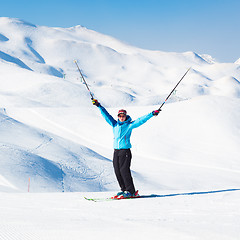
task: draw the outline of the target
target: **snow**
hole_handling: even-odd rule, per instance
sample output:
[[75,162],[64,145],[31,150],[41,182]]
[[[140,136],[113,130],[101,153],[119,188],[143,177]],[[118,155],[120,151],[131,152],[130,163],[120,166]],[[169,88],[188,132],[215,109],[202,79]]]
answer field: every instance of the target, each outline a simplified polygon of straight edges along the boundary
[[[209,54],[200,54],[189,51],[184,53],[153,51],[136,48],[113,38],[79,26],[64,29],[39,26],[17,19],[2,17],[0,21],[0,210],[0,239],[52,239],[77,239],[81,238],[96,239],[112,239],[133,238],[194,239],[239,239],[240,235],[239,227],[240,221],[239,202],[240,160],[240,70],[238,62],[232,63],[219,63]],[[112,167],[112,129],[103,119],[98,109],[92,106],[89,93],[80,78],[74,60],[77,60],[93,94],[115,118],[118,109],[125,108],[133,119],[157,109],[190,66],[191,70],[182,81],[177,90],[164,106],[161,113],[133,132],[131,141],[133,146],[132,172],[135,184],[141,195],[156,194],[157,198],[149,198],[104,202],[88,202],[83,197],[108,197],[119,190]]]
[[[73,193],[9,194],[3,193],[0,195],[1,211],[1,224],[0,239],[56,239],[60,240],[85,238],[90,239],[120,239],[124,238],[129,239],[135,238],[142,239],[152,239],[156,238],[171,239],[221,239],[239,239],[239,203],[240,191],[228,191],[230,192],[202,194],[190,196],[174,196],[145,199],[124,200],[108,202],[98,202],[98,203],[87,201],[82,198],[88,193]],[[105,193],[92,193],[91,196],[101,196],[106,195]]]
[[240,64],[240,57],[239,59],[235,61],[236,64]]

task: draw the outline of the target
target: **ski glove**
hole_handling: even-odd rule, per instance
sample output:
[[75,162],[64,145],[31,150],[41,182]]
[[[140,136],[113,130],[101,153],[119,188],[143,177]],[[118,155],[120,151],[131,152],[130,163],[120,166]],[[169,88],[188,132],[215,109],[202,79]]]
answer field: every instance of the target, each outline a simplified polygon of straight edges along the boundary
[[153,111],[152,110],[152,114],[155,116],[157,116],[161,110],[161,109]]
[[94,99],[92,101],[93,105],[97,106],[98,108],[100,106],[100,102],[99,104],[98,100]]

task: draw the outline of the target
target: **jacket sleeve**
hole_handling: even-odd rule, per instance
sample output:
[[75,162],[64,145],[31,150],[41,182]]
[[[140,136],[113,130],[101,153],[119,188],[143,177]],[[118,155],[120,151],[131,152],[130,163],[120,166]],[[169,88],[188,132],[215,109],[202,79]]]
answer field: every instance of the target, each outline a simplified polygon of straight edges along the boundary
[[100,105],[98,108],[100,109],[102,115],[107,122],[113,127],[117,122],[107,111],[104,107]]
[[130,124],[132,129],[135,128],[139,127],[140,126],[150,119],[151,118],[153,117],[153,114],[151,113],[148,114],[143,116],[137,119]]

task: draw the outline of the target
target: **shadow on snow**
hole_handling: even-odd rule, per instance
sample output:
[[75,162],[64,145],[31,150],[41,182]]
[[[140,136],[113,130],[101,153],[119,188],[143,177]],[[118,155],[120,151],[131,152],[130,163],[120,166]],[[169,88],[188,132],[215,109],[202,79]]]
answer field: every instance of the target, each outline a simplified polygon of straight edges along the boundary
[[217,190],[211,191],[197,192],[181,193],[166,194],[156,195],[158,194],[145,195],[141,195],[141,198],[150,198],[171,197],[177,196],[192,195],[200,195],[207,194],[220,193],[225,192],[240,191],[240,189],[226,189],[224,190]]

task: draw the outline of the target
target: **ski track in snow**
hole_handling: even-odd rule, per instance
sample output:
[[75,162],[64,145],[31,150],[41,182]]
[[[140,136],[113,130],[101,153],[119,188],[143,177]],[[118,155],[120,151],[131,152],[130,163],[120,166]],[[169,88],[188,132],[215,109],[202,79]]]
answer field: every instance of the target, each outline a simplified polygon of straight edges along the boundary
[[57,193],[25,194],[8,194],[0,193],[0,208],[1,212],[0,227],[0,238],[12,240],[22,240],[29,239],[36,240],[41,239],[48,240],[61,239],[69,239],[73,240],[81,238],[97,239],[122,239],[122,235],[117,233],[123,231],[130,238],[146,239],[146,234],[149,238],[180,239],[209,240],[214,238],[220,240],[237,240],[240,233],[239,226],[240,221],[238,204],[239,196],[239,189],[226,189],[217,191],[193,192],[184,193],[178,192],[172,194],[168,192],[157,192],[157,196],[166,196],[164,197],[144,199],[133,199],[105,202],[91,202],[87,201],[82,197],[87,195],[107,197],[112,193]]
[[23,228],[23,226],[15,226],[3,224],[0,228],[0,239],[3,240],[24,240],[22,239],[29,240],[39,240],[43,238],[39,237],[35,230],[32,228]]
[[[218,167],[203,165],[199,164],[195,164],[184,162],[175,161],[167,159],[159,158],[156,159],[156,160],[169,163],[180,165],[183,165],[190,166],[198,168],[198,167],[202,168],[213,169],[220,171],[226,171],[231,172],[240,173],[240,170],[231,169]],[[37,115],[40,119],[41,117],[43,121],[48,123],[56,128],[71,134],[71,135],[75,136],[83,141],[85,141],[89,142],[92,140],[85,138],[84,138],[78,134],[77,134],[63,126],[59,124],[57,124],[50,120],[46,118],[42,115],[35,111],[31,109],[30,111],[35,115]],[[148,158],[147,155],[146,158]]]

